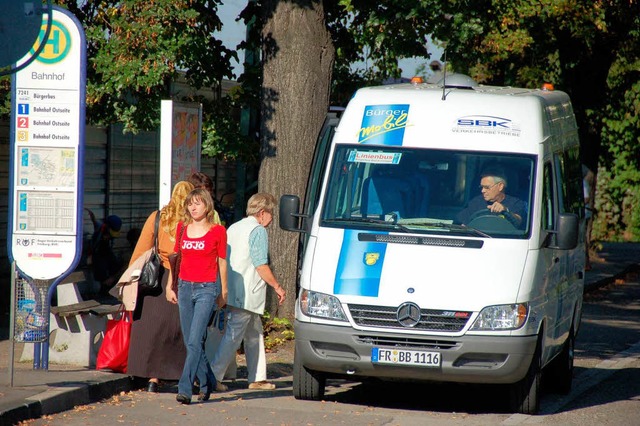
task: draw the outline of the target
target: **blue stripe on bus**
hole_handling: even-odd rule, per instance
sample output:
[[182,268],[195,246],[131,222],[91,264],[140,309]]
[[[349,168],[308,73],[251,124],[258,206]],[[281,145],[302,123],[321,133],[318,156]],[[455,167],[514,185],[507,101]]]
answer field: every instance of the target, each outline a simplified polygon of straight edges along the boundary
[[[385,243],[358,241],[358,235],[364,231],[352,230],[344,230],[343,240],[338,262],[334,283],[334,294],[339,295],[351,295],[360,296],[377,297],[379,292],[381,274],[385,256],[387,244]],[[370,259],[375,257],[375,263],[367,265],[367,255]]]

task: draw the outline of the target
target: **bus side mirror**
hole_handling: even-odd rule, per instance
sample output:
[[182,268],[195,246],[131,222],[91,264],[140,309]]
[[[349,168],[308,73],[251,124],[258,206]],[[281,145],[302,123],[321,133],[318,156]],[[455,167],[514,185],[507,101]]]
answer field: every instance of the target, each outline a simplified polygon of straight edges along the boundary
[[306,232],[301,229],[299,218],[304,216],[299,214],[300,200],[298,196],[294,195],[284,195],[280,197],[279,210],[279,225],[281,229],[294,232]]
[[577,215],[572,213],[562,213],[558,216],[557,225],[557,229],[553,232],[555,235],[550,245],[549,243],[549,248],[563,250],[570,250],[575,248],[578,244],[579,224],[579,219]]

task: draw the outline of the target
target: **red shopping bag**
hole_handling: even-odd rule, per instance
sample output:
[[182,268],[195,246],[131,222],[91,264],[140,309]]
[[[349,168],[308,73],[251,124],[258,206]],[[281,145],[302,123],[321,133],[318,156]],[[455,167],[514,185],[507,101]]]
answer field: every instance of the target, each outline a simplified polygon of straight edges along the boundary
[[109,369],[115,372],[126,373],[127,367],[131,328],[132,322],[132,312],[123,310],[119,319],[108,320],[102,344],[98,353],[96,363],[96,370]]

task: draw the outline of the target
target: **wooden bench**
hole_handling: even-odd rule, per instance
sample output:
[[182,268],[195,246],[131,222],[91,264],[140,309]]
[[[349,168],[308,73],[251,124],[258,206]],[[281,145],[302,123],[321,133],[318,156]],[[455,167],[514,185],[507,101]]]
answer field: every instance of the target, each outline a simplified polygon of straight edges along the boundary
[[92,299],[68,305],[51,307],[51,313],[60,317],[72,317],[81,314],[91,314],[100,316],[109,315],[116,313],[120,310],[121,304],[104,304],[96,300]]

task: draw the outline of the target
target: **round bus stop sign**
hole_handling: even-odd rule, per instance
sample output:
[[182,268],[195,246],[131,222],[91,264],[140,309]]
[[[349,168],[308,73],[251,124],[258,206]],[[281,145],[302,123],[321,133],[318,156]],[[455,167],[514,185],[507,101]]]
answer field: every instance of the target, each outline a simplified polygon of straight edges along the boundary
[[21,0],[0,0],[0,48],[0,67],[6,67],[16,62],[26,54],[33,46],[40,32],[43,18],[42,0],[33,1]]

